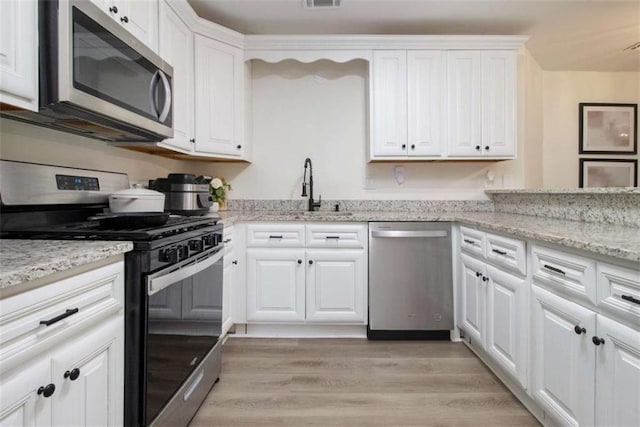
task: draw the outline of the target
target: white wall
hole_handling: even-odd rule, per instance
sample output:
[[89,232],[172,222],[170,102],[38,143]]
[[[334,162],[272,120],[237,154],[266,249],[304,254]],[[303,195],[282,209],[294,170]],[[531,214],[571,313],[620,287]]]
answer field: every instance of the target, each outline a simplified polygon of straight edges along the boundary
[[[253,149],[253,164],[249,166],[236,164],[216,164],[215,172],[226,177],[234,184],[233,199],[295,199],[300,197],[304,159],[309,156],[313,162],[316,193],[328,199],[484,199],[485,173],[490,169],[497,175],[495,186],[502,187],[503,175],[512,186],[521,187],[524,181],[523,160],[497,162],[461,162],[381,163],[368,164],[366,160],[367,128],[367,62],[353,61],[342,65],[322,60],[309,65],[288,60],[274,65],[254,60],[252,81]],[[400,164],[406,169],[407,179],[403,186],[398,186],[393,178],[393,169]],[[375,190],[363,189],[366,176],[374,176]]]
[[[578,145],[579,137],[579,102],[627,103],[640,104],[640,72],[600,72],[544,71],[543,76],[543,184],[545,188],[578,187],[579,167]],[[638,158],[638,156],[589,155],[593,158],[602,157]]]
[[210,173],[212,167],[210,163],[180,161],[142,153],[111,146],[104,142],[31,125],[8,119],[0,119],[0,158],[6,160],[13,160],[110,171],[127,173],[132,181],[146,181],[150,179],[164,176],[172,172],[183,172],[192,171],[196,173]]

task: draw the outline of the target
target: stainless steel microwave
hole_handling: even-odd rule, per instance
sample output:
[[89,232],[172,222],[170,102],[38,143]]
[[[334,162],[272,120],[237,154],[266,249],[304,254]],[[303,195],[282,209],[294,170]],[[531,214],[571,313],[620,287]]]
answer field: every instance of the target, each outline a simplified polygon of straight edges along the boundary
[[96,5],[86,0],[39,0],[38,8],[39,20],[39,113],[12,109],[0,111],[3,116],[97,139],[115,142],[149,142],[160,141],[173,136],[172,82],[173,68],[154,52],[130,34]]

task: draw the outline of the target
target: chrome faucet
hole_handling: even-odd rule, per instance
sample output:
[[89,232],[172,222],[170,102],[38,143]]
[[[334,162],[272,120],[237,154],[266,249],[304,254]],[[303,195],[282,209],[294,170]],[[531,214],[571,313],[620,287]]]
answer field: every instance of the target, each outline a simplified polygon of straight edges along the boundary
[[[309,190],[308,211],[314,211],[320,208],[321,204],[321,196],[319,196],[318,202],[314,201],[313,190],[313,182],[312,163],[310,158],[306,158],[304,166],[304,171],[302,187],[302,197],[307,197],[306,187],[309,186]],[[307,166],[309,169],[309,183],[306,182],[307,170]]]

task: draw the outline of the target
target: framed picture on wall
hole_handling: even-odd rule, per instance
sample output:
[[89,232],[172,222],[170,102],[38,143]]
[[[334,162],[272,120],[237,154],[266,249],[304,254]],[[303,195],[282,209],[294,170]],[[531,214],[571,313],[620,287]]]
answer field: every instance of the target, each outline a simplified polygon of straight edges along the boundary
[[637,154],[637,104],[580,103],[579,130],[579,154]]
[[616,159],[580,159],[580,171],[579,184],[580,188],[609,187],[633,187],[638,186],[638,160]]

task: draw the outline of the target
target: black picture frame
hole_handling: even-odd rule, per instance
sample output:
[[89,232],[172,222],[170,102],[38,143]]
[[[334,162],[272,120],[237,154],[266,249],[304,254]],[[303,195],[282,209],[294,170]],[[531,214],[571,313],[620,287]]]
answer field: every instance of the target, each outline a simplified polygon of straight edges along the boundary
[[[579,103],[579,154],[598,154],[621,155],[633,155],[637,154],[638,125],[638,104],[613,103]],[[609,141],[604,141],[602,145],[597,145],[593,136],[589,134],[589,128],[603,128],[599,132],[601,137],[603,132],[611,132],[611,130],[606,130],[605,126],[589,126],[589,123],[593,123],[596,119],[605,120],[607,115],[612,116],[622,123],[623,129],[621,135],[626,132],[629,142],[627,146],[616,147],[613,136]],[[610,149],[607,149],[607,142],[611,144]],[[628,125],[624,123],[628,119]],[[598,112],[602,114],[592,114]],[[626,120],[625,115],[629,115]]]
[[621,159],[617,158],[613,159],[589,158],[580,158],[579,177],[579,187],[582,188],[615,187],[622,187],[619,185],[597,185],[590,187],[585,186],[586,180],[588,177],[588,173],[587,169],[590,163],[598,164],[599,162],[603,166],[619,163],[627,163],[633,166],[631,169],[633,176],[632,182],[628,183],[632,185],[624,185],[624,187],[635,187],[639,186],[638,177],[638,159]]

